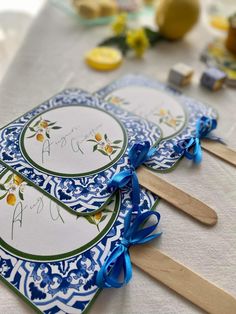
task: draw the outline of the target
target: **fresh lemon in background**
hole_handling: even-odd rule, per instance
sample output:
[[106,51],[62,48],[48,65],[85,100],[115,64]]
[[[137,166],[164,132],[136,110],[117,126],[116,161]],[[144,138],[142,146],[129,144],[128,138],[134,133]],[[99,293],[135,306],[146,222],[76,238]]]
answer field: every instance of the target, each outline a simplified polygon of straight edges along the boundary
[[157,7],[156,18],[156,23],[159,28],[161,34],[168,39],[174,40],[181,39],[185,34],[191,30],[191,29],[196,23],[198,19],[200,11],[200,7],[199,0],[160,0]]

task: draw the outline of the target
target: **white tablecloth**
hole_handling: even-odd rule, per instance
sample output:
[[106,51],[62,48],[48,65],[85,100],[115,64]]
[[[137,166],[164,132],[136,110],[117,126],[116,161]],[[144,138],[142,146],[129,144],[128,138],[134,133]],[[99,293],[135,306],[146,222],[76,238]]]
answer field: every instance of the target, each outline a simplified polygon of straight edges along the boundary
[[[188,35],[184,41],[173,44],[169,43],[161,43],[147,53],[142,61],[128,58],[118,70],[104,74],[89,69],[84,62],[84,53],[110,33],[109,27],[85,28],[81,27],[76,21],[48,4],[34,23],[22,47],[4,79],[0,89],[0,122],[2,126],[66,87],[80,87],[92,92],[116,78],[128,73],[140,73],[165,82],[170,66],[181,61],[192,65],[196,72],[193,84],[188,87],[184,88],[185,93],[198,98],[210,104],[218,110],[220,117],[218,132],[232,147],[236,148],[236,91],[229,88],[213,93],[201,88],[198,83],[200,75],[205,66],[199,61],[199,53],[212,36],[202,22]],[[183,160],[174,172],[161,175],[166,179],[204,201],[215,209],[219,218],[218,224],[212,228],[204,227],[165,202],[160,201],[159,210],[162,215],[161,227],[164,232],[163,236],[154,244],[161,250],[206,278],[236,296],[236,169],[204,151],[204,161],[200,167],[194,167],[188,161]],[[101,293],[91,310],[91,313],[117,314],[128,313],[144,313],[181,314],[203,313],[199,309],[161,284],[153,280],[139,270],[134,269],[133,280],[127,287],[117,290],[106,290]],[[0,295],[0,314],[32,313],[31,309],[27,306],[16,296],[1,284]]]

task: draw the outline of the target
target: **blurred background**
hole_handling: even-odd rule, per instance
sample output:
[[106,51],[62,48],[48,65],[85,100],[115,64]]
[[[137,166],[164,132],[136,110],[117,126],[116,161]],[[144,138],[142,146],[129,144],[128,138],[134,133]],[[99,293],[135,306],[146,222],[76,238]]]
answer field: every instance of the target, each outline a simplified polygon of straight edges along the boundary
[[22,41],[33,19],[37,14],[43,5],[46,0],[0,0],[0,82],[10,63]]
[[[48,2],[53,6],[64,12],[65,14],[70,15],[78,20],[78,24],[84,24],[84,26],[97,26],[105,24],[109,24],[112,22],[111,17],[104,18],[84,19],[84,16],[81,16],[78,7],[76,7],[80,0],[0,0],[0,83],[7,69],[17,50],[20,46],[33,20],[37,15],[45,3]],[[206,0],[201,1],[202,9],[201,17],[204,21],[206,27],[212,31],[212,35],[221,36],[225,36],[228,26],[228,18],[235,10],[236,4],[236,0]],[[140,3],[146,4],[146,9],[142,13],[138,15],[138,19],[143,22],[143,24],[152,26],[155,7],[159,0],[117,0],[117,3],[122,4],[125,9],[129,2]]]

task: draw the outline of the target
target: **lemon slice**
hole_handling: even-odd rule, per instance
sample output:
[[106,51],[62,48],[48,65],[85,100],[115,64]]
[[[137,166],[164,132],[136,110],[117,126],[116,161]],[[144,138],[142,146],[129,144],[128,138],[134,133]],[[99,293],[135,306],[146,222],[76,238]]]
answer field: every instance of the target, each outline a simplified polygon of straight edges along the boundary
[[94,69],[101,71],[107,71],[112,70],[118,67],[122,62],[122,55],[119,50],[113,48],[107,47],[96,47],[90,51],[86,54],[85,59],[88,65]]

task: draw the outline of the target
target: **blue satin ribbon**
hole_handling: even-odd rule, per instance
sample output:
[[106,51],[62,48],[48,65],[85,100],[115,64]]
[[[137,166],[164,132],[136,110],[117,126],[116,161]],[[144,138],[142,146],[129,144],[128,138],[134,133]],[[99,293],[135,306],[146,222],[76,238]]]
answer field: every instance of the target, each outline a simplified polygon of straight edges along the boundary
[[[131,280],[132,276],[132,268],[130,256],[129,251],[129,247],[133,245],[147,243],[160,236],[163,233],[152,234],[158,225],[160,220],[160,213],[153,211],[148,211],[137,215],[134,221],[131,224],[131,219],[132,211],[130,210],[127,215],[125,219],[123,239],[118,243],[108,257],[98,273],[96,279],[96,283],[98,287],[103,288],[119,288],[125,285]],[[151,225],[146,227],[144,226],[151,216],[155,216],[157,221]]]
[[140,188],[137,175],[135,170],[155,153],[156,147],[150,148],[150,144],[147,140],[143,142],[137,143],[133,144],[133,145],[129,151],[128,155],[129,159],[129,164],[130,168],[122,171],[114,175],[108,184],[108,188],[115,188],[115,189],[124,187],[131,182],[132,188],[132,203],[134,210],[139,211],[140,197]]
[[205,138],[211,140],[218,141],[222,143],[224,143],[221,138],[215,136],[209,133],[213,130],[216,129],[217,125],[217,120],[204,116],[203,116],[197,121],[196,128],[196,135],[195,137],[191,137],[183,140],[180,140],[177,145],[174,146],[174,149],[177,154],[182,154],[187,158],[191,160],[193,160],[194,163],[199,164],[202,160],[202,152],[200,139]]

